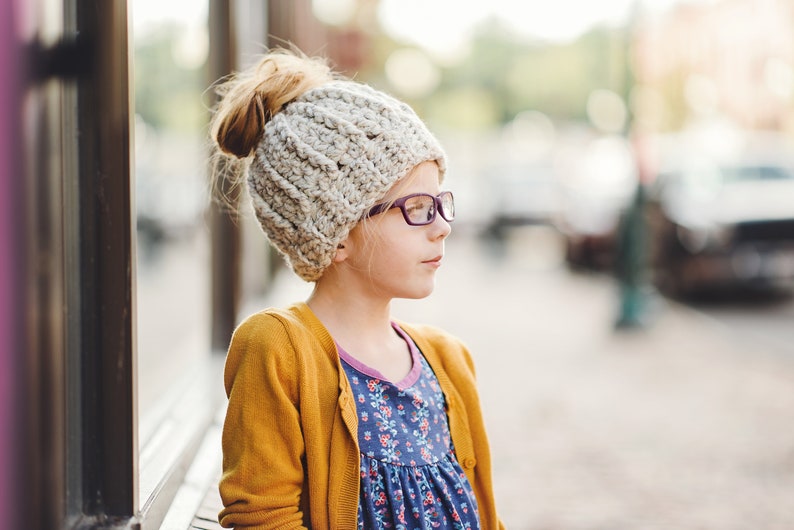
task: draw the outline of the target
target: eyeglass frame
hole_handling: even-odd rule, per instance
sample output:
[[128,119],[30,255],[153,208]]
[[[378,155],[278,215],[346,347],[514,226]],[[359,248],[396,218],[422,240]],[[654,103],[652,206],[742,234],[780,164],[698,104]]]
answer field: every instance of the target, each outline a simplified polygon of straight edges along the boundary
[[[374,206],[368,211],[364,218],[368,218],[385,212],[394,208],[399,208],[406,223],[411,226],[425,226],[433,223],[439,213],[447,223],[453,222],[455,218],[454,211],[454,196],[452,192],[447,190],[442,192],[437,196],[427,193],[413,193],[396,199],[392,202],[381,203]],[[426,196],[432,198],[435,206],[432,217],[428,221],[418,223],[411,221],[405,207],[406,201],[417,196]],[[448,196],[452,199],[453,210],[451,219],[447,217],[447,212],[445,212],[442,201],[442,196]]]

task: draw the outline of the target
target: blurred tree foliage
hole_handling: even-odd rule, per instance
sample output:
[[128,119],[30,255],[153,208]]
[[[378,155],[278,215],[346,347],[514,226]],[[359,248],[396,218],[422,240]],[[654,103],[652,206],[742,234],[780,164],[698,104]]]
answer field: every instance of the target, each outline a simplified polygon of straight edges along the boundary
[[[510,121],[517,113],[526,110],[538,110],[557,120],[585,120],[588,94],[595,89],[608,88],[622,95],[625,91],[625,74],[626,54],[623,29],[597,28],[570,42],[559,43],[531,40],[515,34],[494,18],[484,22],[476,31],[468,54],[454,64],[441,66],[441,84],[426,98],[412,100],[404,97],[433,125],[459,129],[478,129],[494,127]],[[183,132],[200,130],[206,126],[209,95],[204,93],[208,84],[205,65],[190,69],[174,59],[174,51],[180,37],[180,27],[164,24],[136,41],[134,65],[136,112],[151,126]],[[383,73],[383,66],[390,53],[405,46],[380,33],[373,41],[368,64],[358,72],[351,73],[358,79],[391,91]]]
[[[468,55],[454,65],[442,67],[442,82],[432,94],[421,100],[410,101],[425,118],[437,125],[455,128],[488,128],[508,122],[518,113],[527,110],[538,110],[557,120],[585,120],[588,95],[595,89],[606,88],[625,96],[626,49],[624,29],[596,28],[572,42],[556,43],[529,40],[512,32],[496,20],[488,20],[480,26],[474,37]],[[382,36],[373,47],[373,64],[382,64],[393,50],[402,46]],[[385,83],[377,73],[364,71],[362,77]]]
[[175,59],[175,50],[182,31],[180,27],[170,24],[164,24],[136,41],[134,53],[134,69],[135,111],[149,125],[159,129],[169,129],[176,132],[193,133],[206,127],[208,116],[206,105],[202,100],[202,95],[207,86],[206,62],[196,67],[189,67]]

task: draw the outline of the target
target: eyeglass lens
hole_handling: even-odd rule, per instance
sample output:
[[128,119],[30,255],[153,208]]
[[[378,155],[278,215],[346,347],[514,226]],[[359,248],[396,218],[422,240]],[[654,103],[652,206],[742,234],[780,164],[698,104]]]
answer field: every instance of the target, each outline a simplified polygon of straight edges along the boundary
[[[410,222],[414,224],[429,224],[435,217],[436,211],[436,198],[430,195],[422,194],[410,198],[405,201],[404,210]],[[454,205],[452,193],[445,192],[439,196],[441,213],[445,220],[450,221],[454,220]]]

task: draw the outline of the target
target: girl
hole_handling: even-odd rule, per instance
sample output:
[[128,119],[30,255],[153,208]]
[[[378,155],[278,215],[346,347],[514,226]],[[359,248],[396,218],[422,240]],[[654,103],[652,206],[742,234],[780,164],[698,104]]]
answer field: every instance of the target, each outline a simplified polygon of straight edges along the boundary
[[471,356],[462,343],[438,329],[393,321],[389,313],[392,298],[422,298],[431,294],[454,216],[453,195],[441,189],[446,165],[443,149],[408,105],[370,87],[335,75],[324,62],[284,50],[268,54],[254,67],[224,85],[211,131],[220,151],[244,160],[250,199],[265,234],[299,276],[315,285],[308,301],[283,309],[268,309],[249,317],[234,331],[224,372],[228,406],[223,433],[223,475],[219,487],[225,507],[218,518],[224,527],[265,529],[502,528],[494,506],[489,449],[480,408]]

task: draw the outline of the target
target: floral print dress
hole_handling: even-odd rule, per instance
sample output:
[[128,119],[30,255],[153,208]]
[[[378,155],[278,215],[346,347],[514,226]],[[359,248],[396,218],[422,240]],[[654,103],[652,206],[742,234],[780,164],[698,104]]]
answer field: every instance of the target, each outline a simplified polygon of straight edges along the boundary
[[480,529],[477,506],[472,488],[455,456],[448,425],[445,400],[436,376],[414,343],[395,323],[393,328],[407,343],[413,359],[412,371],[401,381],[396,383],[388,381],[374,369],[360,363],[337,345],[344,369],[355,396],[358,419],[358,439],[361,452],[360,471],[361,481],[357,528],[371,530]]

